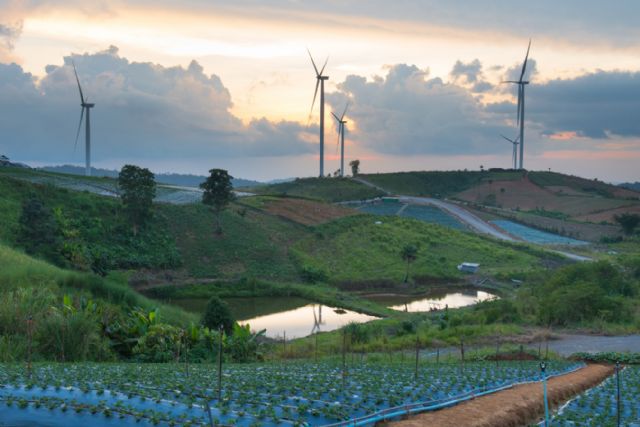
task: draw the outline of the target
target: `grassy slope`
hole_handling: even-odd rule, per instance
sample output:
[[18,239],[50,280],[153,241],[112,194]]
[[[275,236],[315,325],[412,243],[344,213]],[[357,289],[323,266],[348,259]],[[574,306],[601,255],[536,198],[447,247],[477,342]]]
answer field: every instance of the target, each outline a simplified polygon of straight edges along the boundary
[[382,192],[348,178],[303,178],[289,182],[277,184],[262,186],[250,189],[250,191],[260,194],[271,195],[285,195],[315,199],[332,202],[369,199],[384,195]]
[[61,306],[63,296],[67,294],[73,296],[83,296],[104,301],[118,308],[126,311],[134,307],[141,307],[147,310],[159,308],[163,320],[175,324],[187,324],[191,321],[197,321],[193,315],[175,307],[164,305],[148,299],[135,292],[119,277],[115,275],[108,278],[103,278],[90,274],[69,271],[59,268],[41,260],[33,258],[19,251],[0,244],[0,290],[1,300],[5,301],[6,294],[13,292],[41,292],[46,290],[54,299],[48,302]]
[[522,172],[486,172],[436,171],[429,172],[407,172],[372,174],[361,175],[362,178],[387,190],[396,194],[420,196],[446,197],[465,190],[488,180],[507,180],[520,179]]
[[255,210],[234,205],[222,214],[223,235],[219,236],[214,234],[214,217],[210,210],[202,205],[189,205],[183,206],[161,205],[158,213],[165,218],[180,250],[183,263],[189,274],[195,277],[205,277],[229,280],[236,280],[242,277],[255,277],[271,280],[296,280],[297,274],[294,266],[288,255],[288,247],[295,241],[307,235],[309,231],[304,227]]
[[406,265],[399,255],[401,248],[408,243],[420,245],[418,258],[411,267],[413,276],[417,278],[454,279],[462,277],[455,267],[463,261],[482,263],[483,274],[490,274],[525,271],[540,266],[541,254],[525,246],[507,244],[411,219],[393,217],[385,218],[382,225],[375,224],[376,217],[362,215],[342,219],[317,227],[315,235],[301,241],[294,246],[295,253],[302,264],[315,266],[326,270],[332,282],[373,282],[380,280],[399,282],[403,280]]

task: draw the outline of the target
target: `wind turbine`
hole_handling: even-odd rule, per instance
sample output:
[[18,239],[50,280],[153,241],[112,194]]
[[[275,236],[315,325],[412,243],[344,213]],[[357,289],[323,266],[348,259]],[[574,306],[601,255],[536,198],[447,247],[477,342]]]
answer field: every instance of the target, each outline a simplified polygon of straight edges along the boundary
[[341,116],[339,117],[335,114],[333,112],[331,113],[338,123],[338,142],[340,145],[341,154],[340,157],[340,177],[344,177],[344,147],[345,125],[347,122],[344,118],[349,105],[348,102]]
[[309,50],[307,49],[310,58],[316,74],[316,83],[314,95],[309,116],[310,119],[311,116],[319,88],[320,86],[320,168],[319,175],[322,179],[324,175],[324,81],[330,78],[327,76],[323,75],[323,73],[328,61],[328,56],[319,72],[318,69]]
[[88,103],[84,96],[79,80],[76,68],[74,63],[72,63],[81,99],[81,114],[76,136],[74,147],[74,152],[77,145],[78,139],[83,120],[83,116],[86,109],[85,128],[85,176],[91,176],[91,146],[90,142],[91,138],[90,125],[90,109],[94,107],[95,103]]
[[517,136],[515,140],[513,140],[503,135],[501,135],[503,138],[513,144],[513,153],[512,157],[513,165],[513,169],[517,169],[517,161],[518,157],[517,148],[519,143],[518,140],[519,136],[518,138]]
[[524,132],[525,110],[525,86],[530,83],[524,79],[531,43],[530,39],[524,62],[523,63],[519,80],[515,81],[506,81],[502,83],[510,83],[518,85],[517,117],[517,124],[519,124],[520,129],[519,136],[520,150],[519,169],[523,169],[524,145]]

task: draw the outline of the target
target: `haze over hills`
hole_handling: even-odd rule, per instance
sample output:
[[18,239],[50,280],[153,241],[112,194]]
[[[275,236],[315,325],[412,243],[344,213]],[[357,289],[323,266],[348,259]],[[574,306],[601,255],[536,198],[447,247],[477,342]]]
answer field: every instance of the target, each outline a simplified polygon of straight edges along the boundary
[[[164,173],[157,173],[155,176],[157,182],[165,184],[188,187],[198,187],[206,178],[206,176],[190,174]],[[59,165],[57,166],[46,166],[37,168],[45,171],[77,175],[85,175],[85,168],[71,165]],[[103,177],[117,178],[119,171],[110,169],[98,168],[92,167],[92,176]],[[234,188],[265,185],[264,183],[257,181],[238,178],[232,180]]]

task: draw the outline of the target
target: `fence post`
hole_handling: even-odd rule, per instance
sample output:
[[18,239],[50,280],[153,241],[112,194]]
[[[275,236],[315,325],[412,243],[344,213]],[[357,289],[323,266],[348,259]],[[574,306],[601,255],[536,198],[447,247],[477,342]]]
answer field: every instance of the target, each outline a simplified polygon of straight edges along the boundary
[[498,337],[496,337],[496,353],[495,357],[496,365],[497,367],[499,363],[499,358],[500,342],[500,338]]
[[32,333],[33,319],[32,314],[28,316],[27,323],[28,345],[27,374],[30,380],[32,376]]
[[549,427],[549,411],[547,395],[547,386],[546,367],[546,363],[541,361],[540,366],[543,385],[544,410],[545,414],[544,426]]
[[221,403],[222,383],[222,363],[223,341],[223,334],[224,332],[222,324],[219,328],[219,337],[218,360],[218,400],[219,404]]
[[617,427],[620,427],[621,423],[621,410],[620,389],[620,362],[616,361],[615,369],[616,373],[616,382],[617,394],[616,398],[617,410]]
[[287,357],[286,356],[286,331],[283,331],[283,358]]
[[416,339],[415,358],[415,378],[416,382],[418,378],[418,369],[419,359],[420,345],[419,336],[420,335],[416,334]]
[[436,363],[439,364],[439,357],[440,351],[438,350],[440,350],[438,346],[436,349]]
[[346,331],[343,327],[342,335],[343,333],[342,352],[342,370],[343,388],[346,377]]
[[315,335],[315,341],[314,358],[314,359],[316,363],[318,359],[318,332],[316,332]]

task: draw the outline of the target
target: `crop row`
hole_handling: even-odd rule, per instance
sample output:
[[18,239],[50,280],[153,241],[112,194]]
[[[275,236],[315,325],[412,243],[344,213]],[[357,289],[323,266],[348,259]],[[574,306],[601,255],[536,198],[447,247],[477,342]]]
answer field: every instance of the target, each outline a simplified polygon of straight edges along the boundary
[[[617,426],[617,413],[618,409],[617,398],[617,379],[615,375],[606,380],[600,385],[588,391],[565,406],[553,420],[553,426],[599,426],[603,427],[612,426]],[[620,426],[640,427],[640,366],[631,366],[620,371],[619,375],[620,387]]]
[[[218,401],[218,372],[213,365],[196,365],[188,367],[174,364],[151,365],[123,364],[71,364],[37,365],[30,379],[21,365],[0,366],[0,419],[11,421],[42,415],[42,411],[50,411],[49,418],[63,420],[62,426],[86,425],[86,417],[95,416],[90,425],[110,425],[115,420],[121,425],[227,425],[250,426],[325,425],[371,414],[384,409],[426,401],[445,401],[467,393],[497,388],[517,382],[535,380],[539,377],[538,364],[529,362],[494,364],[482,363],[460,364],[425,364],[419,367],[417,377],[413,364],[366,363],[349,366],[344,372],[339,361],[316,362],[289,362],[262,364],[226,365],[223,369],[221,394]],[[564,372],[577,366],[567,362],[554,362],[550,373]]]

